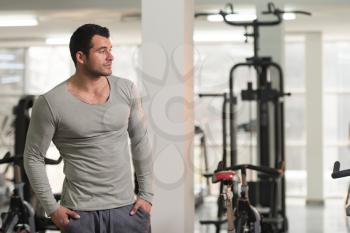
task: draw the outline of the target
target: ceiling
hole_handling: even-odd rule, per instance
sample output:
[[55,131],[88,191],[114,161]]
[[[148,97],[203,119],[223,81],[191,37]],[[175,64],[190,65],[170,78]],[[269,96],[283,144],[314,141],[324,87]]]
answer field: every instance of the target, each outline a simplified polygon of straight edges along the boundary
[[[38,26],[32,27],[0,28],[0,43],[4,44],[28,43],[43,43],[46,37],[55,36],[65,36],[70,35],[72,31],[80,25],[86,23],[96,23],[110,27],[116,42],[125,43],[140,43],[141,20],[133,17],[121,22],[122,14],[139,13],[141,8],[141,0],[62,0],[58,1],[50,0],[0,0],[0,14],[16,14],[20,13],[33,14],[37,15],[39,22]],[[274,0],[275,5],[280,6],[290,9],[300,9],[312,12],[313,17],[298,16],[296,20],[285,22],[285,30],[290,33],[302,33],[308,31],[322,31],[327,38],[335,38],[339,37],[350,38],[350,34],[347,29],[350,28],[350,1],[344,0]],[[231,0],[195,0],[195,11],[217,11],[224,7],[225,3],[233,1]],[[227,26],[222,23],[212,23],[196,20],[195,25],[195,30],[234,30]],[[236,8],[253,8],[256,1],[264,1],[262,0],[234,0],[233,2]]]
[[[48,0],[0,0],[1,8],[2,11],[33,10],[66,10],[71,9],[75,10],[80,9],[111,9],[115,10],[134,9],[141,9],[141,0],[62,0],[58,1]],[[273,2],[278,5],[310,6],[329,5],[345,5],[349,4],[349,0],[274,0]],[[195,7],[212,6],[222,6],[228,2],[232,2],[235,4],[254,4],[257,2],[271,2],[264,0],[194,0]]]

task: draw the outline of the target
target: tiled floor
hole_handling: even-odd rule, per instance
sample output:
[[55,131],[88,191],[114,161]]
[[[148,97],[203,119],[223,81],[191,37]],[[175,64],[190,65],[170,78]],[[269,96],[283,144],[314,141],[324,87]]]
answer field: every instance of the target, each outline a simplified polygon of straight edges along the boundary
[[[344,205],[344,201],[340,199],[333,199],[327,200],[324,206],[306,206],[303,199],[287,199],[287,214],[289,221],[289,233],[345,233],[350,232],[350,225],[348,231],[346,225],[347,217],[345,216]],[[215,233],[215,226],[201,226],[198,221],[206,219],[210,216],[214,217],[216,212],[216,198],[207,198],[205,204],[196,211],[195,233]],[[224,226],[220,233],[225,233],[225,226]],[[349,218],[349,224],[350,222],[350,216]]]

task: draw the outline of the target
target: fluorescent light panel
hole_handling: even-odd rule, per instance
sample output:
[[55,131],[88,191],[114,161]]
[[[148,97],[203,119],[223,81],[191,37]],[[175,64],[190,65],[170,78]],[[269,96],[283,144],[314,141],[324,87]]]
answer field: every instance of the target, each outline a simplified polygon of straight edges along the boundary
[[[244,14],[230,14],[226,16],[226,17],[228,21],[237,22],[252,21],[256,19],[258,17],[254,14],[246,14],[242,13]],[[207,16],[207,21],[212,22],[221,22],[223,21],[223,17],[219,14],[215,14],[217,15],[211,15]],[[283,19],[286,20],[295,20],[296,18],[296,17],[295,13],[284,13],[283,15]]]
[[221,22],[223,21],[223,17],[219,14],[214,14],[216,15],[211,15],[207,16],[207,21],[212,22]]
[[295,20],[296,18],[296,14],[294,13],[284,13],[283,15],[283,19],[286,20]]
[[[230,21],[236,22],[243,21],[251,21],[256,19],[256,15],[252,13],[239,13],[237,14],[230,14],[226,16],[227,20]],[[221,22],[223,21],[223,17],[219,14],[214,14],[216,15],[211,15],[207,16],[207,20],[211,22]]]
[[51,45],[67,45],[69,44],[70,38],[68,37],[50,37],[46,39],[46,44]]
[[251,21],[256,19],[257,18],[255,14],[231,14],[227,16],[227,19],[230,21]]
[[234,32],[216,31],[209,31],[207,32],[198,32],[194,33],[193,40],[196,42],[244,42],[245,40],[245,36],[240,33]]
[[34,26],[38,25],[38,21],[36,17],[32,15],[1,15],[0,18],[0,27],[10,27],[29,26]]

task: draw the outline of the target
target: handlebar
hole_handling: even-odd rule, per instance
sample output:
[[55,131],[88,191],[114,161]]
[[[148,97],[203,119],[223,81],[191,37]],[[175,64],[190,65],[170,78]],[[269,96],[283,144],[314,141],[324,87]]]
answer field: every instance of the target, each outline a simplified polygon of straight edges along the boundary
[[0,164],[3,164],[13,162],[13,156],[12,158],[10,152],[7,152],[1,160],[0,158]]
[[289,13],[302,14],[306,15],[311,16],[311,13],[310,12],[297,10],[293,11],[283,11],[277,8],[276,8],[274,4],[270,2],[269,4],[268,2],[268,9],[267,11],[263,11],[262,14],[280,14]]
[[332,175],[331,175],[333,179],[334,179],[350,176],[350,169],[342,170],[340,170],[340,162],[338,161],[337,160],[334,164],[333,171]]
[[[269,21],[261,21],[254,19],[256,20],[250,21],[242,21],[238,22],[230,21],[227,19],[227,15],[229,15],[232,13],[228,13],[221,10],[219,13],[223,18],[225,23],[226,23],[233,26],[254,26],[252,25],[261,26],[271,26],[280,24],[282,22],[282,18],[280,13],[273,13],[276,17],[277,19]],[[271,14],[270,12],[269,14]]]
[[277,25],[281,23],[283,19],[282,16],[283,14],[288,13],[301,14],[311,16],[311,13],[309,12],[297,10],[295,11],[284,11],[277,8],[276,8],[274,4],[270,2],[267,6],[268,7],[267,11],[263,11],[262,14],[267,15],[274,15],[276,18],[273,20],[260,21],[258,20],[248,21],[244,21],[238,22],[230,21],[227,19],[227,15],[229,15],[234,14],[233,9],[234,8],[230,6],[231,12],[229,12],[221,10],[219,13],[223,18],[225,23],[226,23],[233,26],[270,26]]
[[247,169],[256,171],[264,173],[269,175],[273,177],[279,177],[283,175],[285,171],[285,163],[286,162],[282,161],[279,166],[279,168],[274,168],[263,166],[259,166],[248,164],[244,164],[236,165],[224,168],[220,168],[215,171],[215,173],[217,172],[230,170],[235,171],[239,170],[244,171]]
[[205,97],[224,97],[228,94],[226,92],[224,93],[199,93],[198,95],[200,98]]

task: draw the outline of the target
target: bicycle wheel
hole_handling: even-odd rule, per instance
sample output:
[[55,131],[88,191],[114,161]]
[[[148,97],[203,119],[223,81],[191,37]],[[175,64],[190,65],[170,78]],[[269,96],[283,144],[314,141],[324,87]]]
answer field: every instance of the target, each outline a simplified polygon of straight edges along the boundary
[[249,233],[250,229],[249,231],[249,226],[247,220],[248,219],[246,215],[242,215],[242,216],[237,217],[235,221],[236,231],[236,233]]

